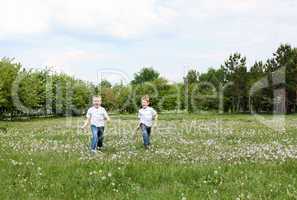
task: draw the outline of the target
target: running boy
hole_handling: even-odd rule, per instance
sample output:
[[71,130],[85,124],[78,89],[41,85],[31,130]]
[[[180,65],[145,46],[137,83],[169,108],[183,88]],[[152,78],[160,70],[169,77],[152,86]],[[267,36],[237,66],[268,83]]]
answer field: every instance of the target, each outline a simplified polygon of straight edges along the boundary
[[141,100],[142,108],[139,110],[138,117],[140,121],[140,125],[139,125],[141,129],[143,138],[144,148],[147,149],[149,148],[150,142],[151,128],[153,124],[153,121],[157,119],[157,112],[151,107],[149,107],[150,102],[149,100],[149,96],[145,95],[146,96],[143,96]]
[[91,126],[92,135],[91,146],[91,151],[96,154],[97,149],[101,150],[103,146],[103,142],[104,136],[103,138],[104,131],[105,121],[109,121],[110,119],[105,109],[106,108],[101,107],[101,97],[97,96],[93,96],[93,105],[92,107],[88,109],[86,117],[87,117],[86,121],[82,127],[85,130],[90,124]]

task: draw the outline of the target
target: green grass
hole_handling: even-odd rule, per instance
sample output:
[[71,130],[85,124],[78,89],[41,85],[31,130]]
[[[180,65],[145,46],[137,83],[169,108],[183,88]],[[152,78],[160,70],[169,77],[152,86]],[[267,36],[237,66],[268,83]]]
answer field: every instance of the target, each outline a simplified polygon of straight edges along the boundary
[[[148,152],[142,148],[140,135],[135,139],[132,134],[137,122],[135,115],[114,115],[112,123],[107,125],[105,136],[105,151],[92,156],[88,149],[90,137],[90,133],[83,133],[77,128],[83,123],[83,118],[67,118],[45,119],[20,122],[0,122],[0,127],[6,127],[0,131],[0,199],[184,199],[297,199],[297,120],[296,115],[286,116],[285,125],[285,132],[280,133],[271,128],[267,127],[250,115],[207,115],[165,114],[160,116],[158,126],[154,131],[152,137],[153,146]],[[264,118],[273,118],[267,114]]]

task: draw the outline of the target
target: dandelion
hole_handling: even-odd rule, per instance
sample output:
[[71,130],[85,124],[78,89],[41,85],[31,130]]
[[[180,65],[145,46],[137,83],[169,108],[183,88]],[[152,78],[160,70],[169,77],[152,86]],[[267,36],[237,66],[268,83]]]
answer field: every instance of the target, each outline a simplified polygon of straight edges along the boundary
[[91,171],[89,174],[90,176],[95,175],[98,173],[95,171]]

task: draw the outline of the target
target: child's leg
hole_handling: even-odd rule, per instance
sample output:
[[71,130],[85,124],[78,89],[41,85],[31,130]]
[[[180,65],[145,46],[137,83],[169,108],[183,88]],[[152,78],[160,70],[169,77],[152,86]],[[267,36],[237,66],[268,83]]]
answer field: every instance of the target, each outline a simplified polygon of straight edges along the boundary
[[151,127],[147,127],[148,137],[148,145],[150,145],[150,141],[151,131]]
[[97,131],[98,133],[97,127],[92,125],[91,128],[92,135],[91,146],[91,150],[96,150],[97,146],[98,138]]
[[98,148],[102,148],[103,146],[104,132],[104,127],[98,127],[98,133],[97,131],[98,137],[98,141],[97,146]]
[[145,146],[148,146],[149,144],[149,136],[147,128],[147,126],[143,124],[140,125],[141,129],[143,138],[143,142]]

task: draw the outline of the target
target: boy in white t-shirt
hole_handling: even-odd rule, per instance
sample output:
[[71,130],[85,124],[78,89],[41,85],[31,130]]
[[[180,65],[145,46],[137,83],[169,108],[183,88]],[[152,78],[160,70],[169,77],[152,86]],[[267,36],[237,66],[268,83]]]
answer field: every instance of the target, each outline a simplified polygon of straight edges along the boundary
[[157,112],[151,107],[149,107],[150,102],[149,100],[149,96],[145,95],[147,96],[142,97],[141,101],[142,107],[139,111],[138,113],[138,117],[140,121],[140,125],[139,125],[141,129],[143,138],[143,141],[145,149],[148,149],[150,144],[150,140],[151,130],[153,123],[153,121],[157,119]]
[[90,124],[91,126],[92,135],[91,146],[91,151],[96,153],[97,147],[100,151],[101,150],[103,146],[103,142],[104,136],[103,138],[105,123],[105,121],[109,121],[110,119],[105,109],[106,108],[101,107],[101,97],[97,96],[93,96],[93,107],[89,108],[86,115],[87,119],[82,127],[82,129],[86,130],[86,129]]

